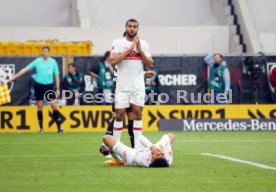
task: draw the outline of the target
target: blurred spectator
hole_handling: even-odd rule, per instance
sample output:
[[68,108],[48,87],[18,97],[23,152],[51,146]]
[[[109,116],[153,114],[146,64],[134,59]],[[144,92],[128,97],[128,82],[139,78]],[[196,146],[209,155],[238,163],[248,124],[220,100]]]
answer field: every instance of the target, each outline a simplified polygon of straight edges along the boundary
[[223,59],[223,57],[220,53],[217,53],[213,54],[208,54],[204,59],[205,63],[210,67],[210,73],[208,85],[211,91],[211,103],[216,104],[224,104],[228,103],[227,96],[229,92],[230,88],[230,74],[226,63]]
[[271,83],[274,88],[274,92],[276,95],[276,67],[274,67],[271,71],[270,75],[270,79]]
[[110,51],[106,51],[103,59],[99,64],[98,83],[98,89],[102,90],[102,92],[104,95],[105,101],[104,99],[104,104],[111,104],[112,102],[110,95],[111,96],[113,85],[113,74],[114,70],[112,64],[111,66],[110,57]]
[[36,100],[35,93],[35,74],[33,74],[32,76],[31,74],[30,81],[30,95],[29,95],[31,100]]
[[98,80],[99,70],[99,66],[100,65],[97,64],[93,65],[90,69],[89,75],[90,74],[92,78],[91,86],[92,84],[93,86],[93,93],[98,93],[96,92],[101,93],[102,93],[102,89],[101,91],[98,87]]
[[145,67],[144,69],[145,73],[145,87],[146,91],[147,99],[145,103],[147,105],[152,105],[157,104],[158,100],[159,88],[158,90],[159,86],[158,72],[156,68],[149,69]]
[[81,104],[82,104],[81,100],[81,96],[83,95],[85,88],[84,75],[83,73],[78,71],[76,68],[75,64],[71,63],[68,66],[68,74],[64,77],[63,82],[63,89],[66,90],[66,97],[71,97],[65,100],[67,105],[72,105],[74,104],[76,100]]

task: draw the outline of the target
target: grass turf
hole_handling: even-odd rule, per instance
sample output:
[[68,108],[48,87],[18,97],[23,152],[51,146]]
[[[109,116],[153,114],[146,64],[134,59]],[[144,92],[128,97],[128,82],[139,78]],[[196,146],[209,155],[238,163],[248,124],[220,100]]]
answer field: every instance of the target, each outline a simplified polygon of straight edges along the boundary
[[[37,134],[0,134],[0,192],[27,192],[31,191],[42,192],[56,192],[109,191],[129,191],[134,192],[139,191],[189,191],[193,192],[202,191],[207,192],[226,191],[263,192],[276,191],[276,171],[269,170],[213,157],[202,156],[201,153],[213,153],[265,164],[276,168],[276,132],[176,132],[176,141],[173,147],[174,155],[174,162],[172,168],[162,169],[153,169],[129,167],[106,167],[102,164],[106,160],[98,151],[102,133],[68,133],[62,134],[46,133],[41,135]],[[146,133],[144,134],[155,143],[163,133]],[[129,145],[127,133],[123,133],[123,140]]]

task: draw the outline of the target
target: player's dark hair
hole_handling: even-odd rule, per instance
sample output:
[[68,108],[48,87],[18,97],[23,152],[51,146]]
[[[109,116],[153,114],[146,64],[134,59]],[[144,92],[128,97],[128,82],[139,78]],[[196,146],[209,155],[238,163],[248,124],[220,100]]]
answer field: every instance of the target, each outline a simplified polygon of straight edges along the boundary
[[169,165],[167,161],[165,160],[167,159],[162,158],[158,158],[154,160],[149,166],[151,168],[162,168],[169,167]]
[[138,28],[139,26],[139,22],[135,19],[134,18],[127,20],[126,25],[127,27],[128,23],[129,22],[133,22],[137,23]]
[[106,51],[102,60],[103,63],[108,57],[109,57],[111,52],[110,51]]
[[76,65],[73,63],[69,63],[68,66],[69,68],[70,66],[76,68]]
[[127,36],[126,35],[126,30],[123,34],[123,37]]
[[43,47],[42,45],[42,50],[47,49],[49,50],[47,51],[50,51],[50,47],[46,45],[44,45]]

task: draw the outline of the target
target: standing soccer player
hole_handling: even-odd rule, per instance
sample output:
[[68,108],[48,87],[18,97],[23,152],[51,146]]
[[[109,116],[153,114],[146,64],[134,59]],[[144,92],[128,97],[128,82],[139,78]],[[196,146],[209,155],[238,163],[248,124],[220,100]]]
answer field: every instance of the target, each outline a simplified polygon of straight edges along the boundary
[[153,68],[153,60],[149,51],[149,47],[147,42],[143,40],[140,40],[138,36],[137,36],[139,25],[138,21],[134,19],[130,19],[126,22],[125,31],[126,36],[121,39],[114,40],[112,44],[111,55],[111,63],[117,66],[117,83],[115,93],[115,104],[116,114],[114,123],[113,134],[116,139],[120,140],[123,127],[123,122],[125,115],[125,109],[131,106],[132,109],[134,122],[133,121],[134,143],[137,142],[137,138],[142,134],[142,112],[144,104],[145,94],[144,71],[144,67],[143,63],[149,68]]
[[[37,116],[40,128],[39,132],[43,134],[43,115],[42,111],[44,103],[44,96],[46,92],[54,89],[54,85],[53,83],[55,78],[56,88],[56,97],[58,98],[60,94],[60,86],[59,71],[58,66],[56,60],[52,58],[49,56],[50,48],[47,46],[43,46],[42,49],[42,56],[37,58],[31,63],[26,67],[19,71],[10,81],[11,82],[12,82],[24,74],[29,71],[34,70],[36,71],[35,78],[35,87],[34,85],[37,108],[38,109]],[[58,133],[62,133],[63,131],[60,126],[60,120],[59,113],[57,109],[58,108],[55,100],[50,101],[50,105],[53,111],[53,117],[55,121],[58,128]]]

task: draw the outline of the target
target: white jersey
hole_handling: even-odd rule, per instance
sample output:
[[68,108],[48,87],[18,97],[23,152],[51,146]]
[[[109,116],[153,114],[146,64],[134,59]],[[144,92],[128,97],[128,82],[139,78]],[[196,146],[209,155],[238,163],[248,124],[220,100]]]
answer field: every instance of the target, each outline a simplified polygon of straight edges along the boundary
[[[130,165],[131,166],[136,166],[149,167],[150,164],[152,160],[152,154],[150,149],[149,148],[145,148],[138,151],[137,152],[133,160]],[[173,161],[173,158],[172,151],[170,143],[169,143],[165,146],[163,146],[164,150],[165,157],[169,165],[171,165]],[[158,142],[156,145],[158,146]]]
[[[136,47],[132,52],[127,55],[121,62],[117,64],[117,79],[116,90],[123,91],[144,91],[145,89],[143,64],[141,56],[141,55]],[[118,39],[113,41],[112,46],[111,53],[120,53],[129,48],[129,47],[134,43],[129,41],[125,38],[121,38],[123,39]],[[141,47],[144,53],[147,57],[150,57],[149,48],[148,44],[146,41],[140,40]]]
[[[117,154],[125,161],[127,165],[132,166],[149,167],[152,161],[152,154],[150,148],[145,146],[145,144],[139,140],[137,144],[138,148],[134,149],[127,146],[120,142],[117,142],[113,148],[113,152]],[[158,147],[162,147],[164,151],[165,158],[167,161],[169,165],[171,165],[173,161],[173,157],[172,150],[170,142],[170,137],[169,139],[168,135],[164,135],[161,139],[160,141],[155,144]]]

